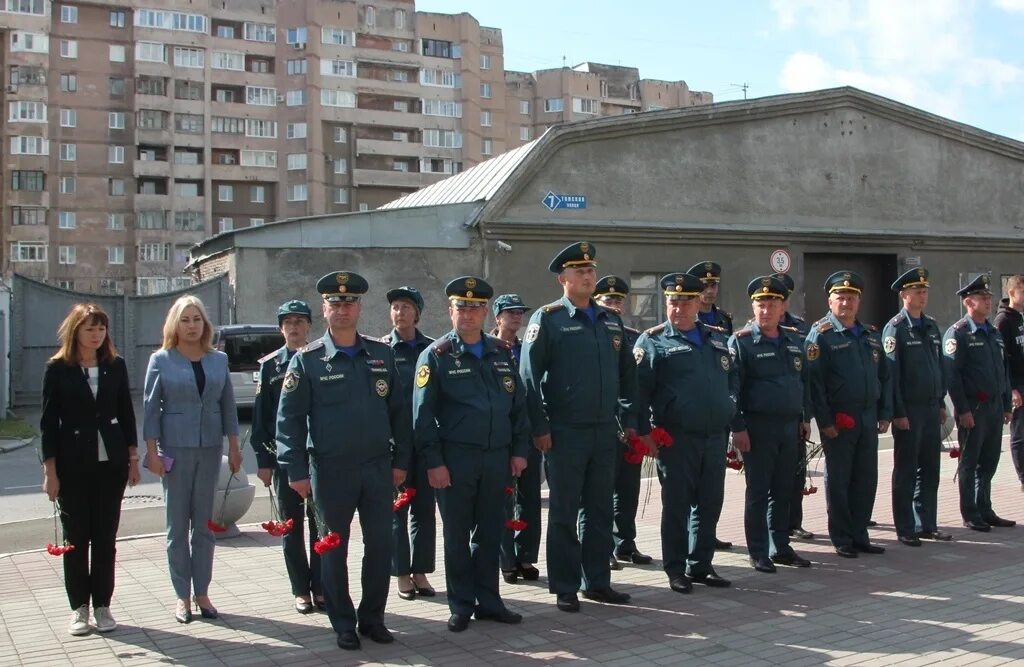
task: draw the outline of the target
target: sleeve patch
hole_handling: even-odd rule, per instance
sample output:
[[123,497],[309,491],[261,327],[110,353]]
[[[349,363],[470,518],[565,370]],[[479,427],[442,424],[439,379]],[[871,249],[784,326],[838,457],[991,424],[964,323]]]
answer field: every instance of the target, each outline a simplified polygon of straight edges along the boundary
[[428,384],[430,376],[430,368],[426,365],[422,365],[417,369],[415,382],[417,388],[424,388]]
[[286,374],[282,386],[282,390],[287,393],[292,391],[297,388],[299,380],[299,373],[294,370],[289,370]]
[[886,354],[892,354],[896,349],[896,340],[894,336],[887,336],[884,341],[883,348]]
[[531,323],[528,327],[524,339],[524,343],[530,343],[535,342],[539,334],[540,328],[539,323]]
[[820,356],[820,349],[817,343],[811,343],[807,345],[806,354],[808,361],[816,361]]
[[636,347],[633,351],[634,358],[637,364],[641,364],[645,356],[645,350],[641,347]]
[[944,350],[945,354],[949,356],[953,356],[956,352],[958,344],[955,337],[951,337],[947,339],[944,345]]

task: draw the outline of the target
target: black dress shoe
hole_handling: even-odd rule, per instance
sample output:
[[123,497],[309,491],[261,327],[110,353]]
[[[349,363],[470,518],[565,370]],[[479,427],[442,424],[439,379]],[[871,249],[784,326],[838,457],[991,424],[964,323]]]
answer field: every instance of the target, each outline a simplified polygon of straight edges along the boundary
[[669,585],[670,589],[676,592],[684,594],[688,594],[692,592],[692,583],[685,575],[672,575],[669,580]]
[[708,572],[696,576],[688,574],[686,576],[694,583],[699,583],[711,587],[722,588],[729,587],[732,583],[728,580],[723,578],[716,573],[713,568],[709,568]]
[[579,599],[576,593],[562,593],[556,595],[556,604],[558,609],[565,612],[578,612],[580,607]]
[[991,526],[998,527],[1012,527],[1016,525],[1016,521],[1001,518],[995,515],[988,516],[990,517],[985,517],[984,521]]
[[359,638],[354,630],[347,630],[338,634],[337,641],[338,647],[345,650],[357,650],[361,648],[361,643]]
[[799,539],[805,539],[809,540],[814,538],[814,534],[810,532],[805,530],[801,527],[795,527],[790,532],[790,536]]
[[972,530],[980,532],[990,532],[991,527],[988,523],[981,521],[969,520],[964,522],[964,526]]
[[781,565],[800,568],[808,568],[812,565],[811,561],[802,557],[795,553],[787,555],[777,555],[772,557],[772,562],[778,565]]
[[725,541],[720,540],[717,538],[715,538],[715,542],[714,549],[717,550],[728,550],[733,547],[733,543]]
[[511,611],[505,607],[497,612],[489,611],[485,611],[478,608],[474,610],[474,615],[477,620],[483,620],[492,621],[505,624],[519,624],[522,620],[522,615]]
[[470,622],[470,616],[462,614],[452,614],[447,623],[448,630],[454,632],[461,632],[467,629]]
[[853,544],[854,548],[859,552],[870,554],[882,554],[885,552],[885,548],[881,546],[869,543],[865,544]]
[[519,564],[517,567],[518,573],[524,580],[531,581],[537,581],[540,575],[539,570],[531,564]]
[[918,539],[943,541],[953,541],[953,535],[937,530],[935,531],[924,531],[917,534]]
[[359,628],[359,634],[366,636],[376,643],[383,644],[389,644],[394,642],[394,637],[386,627],[382,624],[377,624],[368,626],[362,625]]
[[750,556],[749,560],[754,569],[759,572],[766,573],[776,573],[777,570],[773,562],[766,556]]
[[505,582],[509,584],[515,584],[518,582],[519,576],[518,570],[501,570],[502,577]]
[[650,556],[642,553],[635,549],[628,553],[617,553],[616,558],[621,561],[630,562],[639,565],[645,565],[650,564],[654,559]]
[[319,611],[326,612],[327,610],[326,599],[316,599],[314,595],[314,605]]
[[615,557],[614,555],[609,557],[609,569],[616,571],[622,570],[622,566]]
[[295,610],[297,613],[305,615],[313,612],[315,608],[312,603],[304,600],[297,600],[295,603]]
[[851,545],[843,545],[835,548],[836,553],[840,556],[846,558],[857,558],[858,556],[857,550]]
[[902,544],[912,547],[920,547],[922,543],[920,539],[916,536],[910,536],[900,535],[897,540]]
[[582,591],[582,596],[589,600],[611,604],[628,604],[631,598],[630,595],[616,591],[609,586],[603,589],[587,590]]

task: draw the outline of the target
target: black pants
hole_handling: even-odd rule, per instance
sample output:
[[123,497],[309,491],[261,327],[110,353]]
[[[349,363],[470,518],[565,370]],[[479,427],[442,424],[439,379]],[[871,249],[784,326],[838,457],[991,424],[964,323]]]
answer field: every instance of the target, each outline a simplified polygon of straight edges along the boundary
[[[283,520],[292,519],[294,523],[292,530],[281,538],[286,567],[293,595],[297,597],[310,595],[322,597],[321,569],[320,556],[314,551],[313,546],[319,536],[314,513],[311,505],[307,507],[301,496],[290,487],[286,470],[276,467],[273,472],[273,483],[276,496],[278,511]],[[308,517],[308,554],[305,544],[303,528],[304,522]]]
[[796,472],[792,484],[789,508],[789,527],[791,531],[802,527],[803,521],[803,491],[806,486],[808,474],[807,443],[801,439],[797,440],[797,459]]
[[[1023,485],[1024,483],[1024,408],[1018,408],[1012,411],[1012,420],[1010,426],[1010,445],[1011,455],[1016,471],[1018,478]],[[1014,387],[1019,391],[1024,392],[1024,386]]]
[[128,467],[108,462],[99,462],[94,464],[59,470],[60,487],[59,498],[64,539],[76,548],[63,556],[65,586],[71,608],[76,609],[91,602],[94,609],[109,606],[115,584],[115,543],[120,519],[121,503],[127,483]]

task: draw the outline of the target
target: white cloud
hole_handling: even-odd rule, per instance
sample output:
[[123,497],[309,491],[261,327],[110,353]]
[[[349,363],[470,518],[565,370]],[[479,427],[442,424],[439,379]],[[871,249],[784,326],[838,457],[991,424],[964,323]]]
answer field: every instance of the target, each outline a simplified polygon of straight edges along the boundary
[[994,0],[993,5],[1000,9],[1010,12],[1024,12],[1024,0]]

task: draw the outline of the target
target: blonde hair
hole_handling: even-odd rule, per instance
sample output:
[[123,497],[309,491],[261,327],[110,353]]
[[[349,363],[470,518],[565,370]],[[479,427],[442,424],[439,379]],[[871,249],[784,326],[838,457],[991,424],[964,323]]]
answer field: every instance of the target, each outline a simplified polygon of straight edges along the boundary
[[106,363],[119,356],[110,336],[110,329],[109,316],[95,303],[80,303],[73,306],[58,328],[57,334],[60,345],[59,349],[49,360],[54,361],[61,361],[68,364],[79,363],[79,353],[77,337],[78,331],[82,326],[102,325],[107,331],[106,337],[97,352],[97,359]]
[[188,306],[194,306],[198,311],[204,323],[204,329],[200,341],[201,348],[205,351],[212,350],[213,327],[202,301],[196,296],[189,294],[177,299],[168,311],[163,327],[163,338],[161,349],[167,350],[177,346],[178,342],[177,328],[183,312]]
[[1012,289],[1024,289],[1024,274],[1015,274],[1008,278],[1006,286],[1007,290]]

